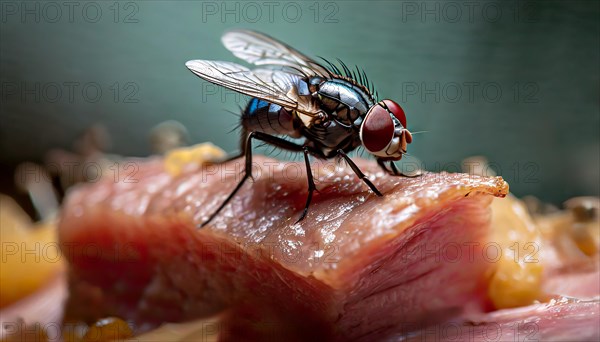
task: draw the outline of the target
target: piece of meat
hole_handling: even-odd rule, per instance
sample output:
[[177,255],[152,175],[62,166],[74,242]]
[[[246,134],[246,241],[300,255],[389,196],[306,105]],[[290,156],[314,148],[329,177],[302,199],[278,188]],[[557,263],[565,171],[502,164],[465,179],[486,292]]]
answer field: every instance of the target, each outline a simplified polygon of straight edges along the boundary
[[136,161],[138,169],[127,182],[106,177],[95,184],[79,187],[69,194],[63,209],[60,230],[61,245],[70,263],[70,297],[66,315],[92,321],[100,317],[117,316],[132,321],[142,330],[167,322],[175,322],[214,314],[226,308],[240,308],[240,313],[252,308],[270,312],[275,324],[293,328],[305,337],[367,340],[390,335],[407,318],[424,326],[463,314],[480,312],[490,309],[486,293],[487,276],[494,263],[485,257],[490,215],[488,206],[493,196],[506,196],[509,186],[499,177],[488,178],[464,174],[427,173],[417,178],[392,177],[380,171],[375,163],[359,160],[358,164],[385,196],[377,197],[346,167],[339,167],[336,162],[312,164],[318,190],[306,218],[295,225],[306,200],[307,184],[303,163],[284,163],[262,157],[255,157],[253,178],[209,225],[199,230],[199,225],[214,211],[234,187],[243,169],[243,160],[186,171],[175,178],[166,172],[162,160]]
[[[580,341],[598,341],[600,337],[600,303],[599,299],[591,300],[580,300],[564,298],[556,298],[547,303],[537,304],[518,308],[501,310],[474,316],[467,320],[447,322],[431,326],[413,334],[401,334],[395,337],[390,337],[387,341],[420,342],[439,342],[462,341],[482,342],[495,341],[561,341],[565,342]],[[407,330],[411,329],[407,325]]]

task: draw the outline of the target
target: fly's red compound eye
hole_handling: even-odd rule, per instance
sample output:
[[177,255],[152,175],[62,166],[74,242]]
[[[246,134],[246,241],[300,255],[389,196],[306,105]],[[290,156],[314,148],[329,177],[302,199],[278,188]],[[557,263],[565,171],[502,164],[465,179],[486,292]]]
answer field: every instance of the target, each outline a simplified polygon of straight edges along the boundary
[[393,101],[392,100],[386,99],[387,100],[383,100],[383,101],[392,114],[400,121],[404,128],[408,128],[407,127],[406,117],[404,112],[400,105]]
[[371,152],[377,152],[382,150],[390,143],[394,136],[394,131],[395,129],[394,124],[390,115],[386,109],[379,105],[374,105],[369,111],[366,116],[364,121],[361,126],[360,137],[361,135],[362,142],[366,149]]

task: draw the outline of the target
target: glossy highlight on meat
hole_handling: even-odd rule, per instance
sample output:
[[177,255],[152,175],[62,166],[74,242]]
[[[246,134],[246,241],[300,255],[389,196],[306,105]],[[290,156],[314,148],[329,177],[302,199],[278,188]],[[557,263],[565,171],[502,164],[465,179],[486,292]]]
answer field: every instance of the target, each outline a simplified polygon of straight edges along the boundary
[[315,195],[312,208],[305,220],[294,224],[303,207],[307,190],[303,164],[256,157],[253,184],[247,184],[214,221],[203,229],[197,229],[235,185],[243,169],[242,160],[188,169],[176,176],[166,172],[162,159],[139,160],[134,182],[115,182],[111,179],[80,187],[70,193],[63,210],[60,231],[61,246],[70,263],[70,296],[66,315],[90,320],[114,315],[132,321],[142,330],[167,322],[176,322],[212,315],[227,309],[231,312],[257,312],[272,324],[286,327],[287,332],[303,337],[349,340],[368,340],[393,334],[403,321],[419,322],[425,326],[462,314],[482,312],[491,309],[486,293],[487,273],[493,265],[485,260],[483,250],[489,231],[489,205],[493,196],[502,197],[508,193],[508,185],[499,177],[482,177],[465,174],[431,173],[412,179],[389,176],[373,162],[359,160],[358,164],[383,193],[383,197],[374,196],[350,169],[335,162],[312,164],[318,191]]

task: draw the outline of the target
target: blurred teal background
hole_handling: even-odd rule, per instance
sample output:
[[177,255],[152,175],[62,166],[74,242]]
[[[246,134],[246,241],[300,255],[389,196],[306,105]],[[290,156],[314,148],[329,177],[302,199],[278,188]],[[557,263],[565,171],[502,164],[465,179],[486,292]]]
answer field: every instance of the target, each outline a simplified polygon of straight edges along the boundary
[[382,98],[393,98],[406,109],[410,130],[428,132],[416,136],[408,151],[431,170],[449,169],[457,171],[457,163],[472,155],[484,155],[510,184],[513,192],[520,196],[531,194],[557,204],[575,195],[597,195],[599,190],[599,154],[600,106],[599,63],[600,4],[596,1],[482,1],[342,1],[308,2],[122,1],[70,2],[2,1],[0,24],[1,117],[0,126],[0,160],[5,178],[16,164],[27,160],[40,161],[50,148],[69,148],[78,135],[93,123],[104,123],[112,137],[111,153],[143,157],[151,152],[147,133],[160,122],[173,118],[188,127],[192,144],[209,140],[232,152],[238,145],[238,135],[230,132],[238,120],[230,113],[246,100],[228,91],[220,91],[192,75],[183,64],[190,59],[236,60],[220,43],[220,35],[229,28],[250,28],[270,34],[310,56],[321,56],[364,68]]

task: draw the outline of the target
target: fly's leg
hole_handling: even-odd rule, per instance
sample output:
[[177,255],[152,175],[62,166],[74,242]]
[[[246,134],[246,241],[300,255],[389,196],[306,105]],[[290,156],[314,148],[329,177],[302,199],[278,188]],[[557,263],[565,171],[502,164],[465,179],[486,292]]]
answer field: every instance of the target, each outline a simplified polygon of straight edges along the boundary
[[[235,195],[250,176],[251,178],[252,166],[252,139],[260,140],[268,144],[284,149],[296,152],[305,151],[305,155],[307,152],[307,148],[284,139],[273,136],[260,132],[255,131],[248,134],[245,140],[244,148],[243,149],[245,157],[245,167],[244,174],[242,178],[231,193],[210,217],[200,226],[203,227],[211,221],[229,202]],[[310,179],[312,182],[312,175],[310,175]],[[311,169],[308,167],[309,173]]]
[[302,221],[308,213],[308,209],[312,199],[313,193],[316,189],[310,165],[309,158],[309,152],[307,147],[305,146],[303,149],[306,169],[307,173],[308,183],[308,195],[303,212],[300,217],[295,223]]
[[411,175],[407,175],[398,170],[396,166],[393,161],[390,161],[390,166],[389,170],[385,164],[385,161],[379,158],[377,160],[378,165],[385,171],[389,174],[391,175],[405,177],[410,178],[414,178],[422,176],[420,175],[422,174]]
[[392,174],[392,171],[386,167],[384,160],[377,158],[377,163],[386,173],[391,174]]
[[240,148],[239,153],[227,156],[223,159],[219,160],[213,164],[219,164],[226,163],[233,160],[237,159],[245,155],[245,152],[247,148],[247,142],[248,132],[246,128],[242,125],[240,144]]
[[354,172],[377,196],[383,196],[381,193],[375,186],[364,174],[358,167],[347,155],[343,150],[340,149],[336,152],[343,157],[345,161],[346,161]]

